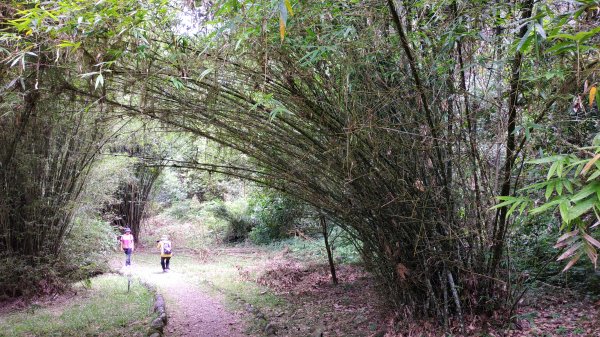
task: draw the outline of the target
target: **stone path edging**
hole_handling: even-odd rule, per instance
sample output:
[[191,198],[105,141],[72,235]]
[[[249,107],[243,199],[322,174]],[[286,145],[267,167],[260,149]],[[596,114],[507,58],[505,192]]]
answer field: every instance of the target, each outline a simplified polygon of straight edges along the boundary
[[[141,285],[145,287],[154,294],[154,299],[153,312],[158,316],[151,321],[148,331],[146,335],[149,337],[164,337],[164,330],[168,322],[165,302],[163,296],[159,294],[157,289],[155,286],[144,281],[138,277],[135,278]],[[120,270],[116,270],[116,274],[117,273],[125,277],[130,277],[124,273]]]
[[157,316],[151,323],[148,331],[147,336],[152,337],[160,337],[164,336],[164,329],[168,323],[167,316],[166,307],[164,299],[162,295],[158,293],[156,287],[145,282],[140,280],[141,285],[142,284],[155,294],[155,299],[155,303],[154,301],[153,311]]

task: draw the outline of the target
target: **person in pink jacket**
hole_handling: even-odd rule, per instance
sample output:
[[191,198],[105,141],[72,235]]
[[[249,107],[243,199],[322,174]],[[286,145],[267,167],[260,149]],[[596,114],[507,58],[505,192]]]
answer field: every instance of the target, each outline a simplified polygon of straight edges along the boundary
[[125,229],[125,234],[121,235],[120,242],[121,248],[124,252],[126,254],[126,258],[125,265],[130,267],[131,263],[131,256],[134,249],[134,238],[132,234],[131,235],[131,231],[130,227]]

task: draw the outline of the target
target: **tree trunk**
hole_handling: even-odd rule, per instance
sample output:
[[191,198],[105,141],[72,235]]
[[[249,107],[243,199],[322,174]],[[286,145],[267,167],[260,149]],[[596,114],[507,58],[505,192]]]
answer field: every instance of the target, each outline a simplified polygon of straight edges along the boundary
[[320,215],[319,217],[322,228],[323,235],[329,263],[333,284],[337,285],[338,284],[338,280],[336,274],[336,272],[331,249],[328,239],[328,234],[326,221],[324,216]]
[[[510,83],[508,119],[506,150],[506,160],[504,166],[504,174],[500,196],[509,196],[512,183],[512,169],[516,158],[515,153],[515,131],[517,116],[517,102],[520,90],[520,73],[523,56],[522,52],[517,51],[512,64],[512,70]],[[505,206],[499,209],[496,215],[493,237],[492,256],[490,267],[490,271],[493,276],[502,257],[502,253],[505,245],[505,238],[507,226],[507,217],[508,207]],[[522,20],[527,20],[532,16],[533,6],[533,0],[526,0],[523,6],[522,13]],[[525,35],[528,29],[528,25],[523,25],[515,38],[522,39]]]

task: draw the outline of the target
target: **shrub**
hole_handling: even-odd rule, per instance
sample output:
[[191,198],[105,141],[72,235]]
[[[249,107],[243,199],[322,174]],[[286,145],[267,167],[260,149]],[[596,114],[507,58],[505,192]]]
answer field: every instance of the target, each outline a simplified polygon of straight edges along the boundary
[[186,200],[186,193],[182,186],[182,182],[175,171],[171,169],[165,169],[158,178],[153,188],[154,192],[153,200],[164,206],[173,206],[179,202]]
[[229,202],[224,202],[216,201],[205,203],[204,213],[206,216],[207,226],[212,230],[218,233],[218,236],[225,242],[240,242],[245,240],[248,236],[253,224],[250,218],[247,214],[247,202],[243,199],[239,199]]
[[250,217],[255,224],[249,235],[250,240],[254,243],[259,244],[267,244],[273,241],[289,237],[292,229],[301,223],[306,214],[304,205],[297,201],[289,197],[279,193],[269,192],[258,192],[251,195],[249,203]]
[[260,245],[265,245],[273,242],[275,236],[272,229],[268,226],[264,224],[259,223],[250,230],[248,237],[252,243]]
[[0,300],[21,296],[28,297],[38,294],[49,294],[62,291],[65,285],[65,279],[61,277],[59,259],[50,255],[42,257],[38,256],[29,256],[7,255],[5,254],[0,256],[0,289],[2,289],[2,293],[0,293]]
[[72,280],[79,280],[93,276],[108,270],[108,256],[116,244],[117,233],[114,228],[108,222],[98,218],[94,218],[85,216],[82,216],[75,219],[71,230],[66,237],[60,256],[60,260],[65,262],[65,266],[67,273],[65,276]]
[[198,202],[195,198],[191,198],[193,199],[188,199],[174,202],[171,206],[165,210],[165,213],[171,218],[181,221],[191,221],[198,220],[202,215],[202,211],[204,206]]

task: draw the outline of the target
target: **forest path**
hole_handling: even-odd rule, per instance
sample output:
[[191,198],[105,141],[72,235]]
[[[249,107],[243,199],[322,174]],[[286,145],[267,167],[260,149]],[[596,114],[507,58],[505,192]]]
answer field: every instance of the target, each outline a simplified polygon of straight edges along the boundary
[[199,287],[201,276],[195,272],[192,263],[196,263],[192,257],[185,257],[185,265],[177,263],[181,256],[174,256],[171,260],[171,271],[166,273],[162,272],[159,255],[139,252],[135,252],[132,261],[131,271],[133,275],[157,287],[158,291],[165,299],[168,318],[168,323],[165,329],[165,336],[200,337],[239,337],[248,336],[244,333],[245,329],[241,313],[227,311],[222,302],[224,300],[217,295],[207,292]]

